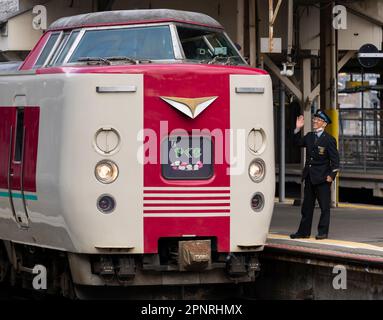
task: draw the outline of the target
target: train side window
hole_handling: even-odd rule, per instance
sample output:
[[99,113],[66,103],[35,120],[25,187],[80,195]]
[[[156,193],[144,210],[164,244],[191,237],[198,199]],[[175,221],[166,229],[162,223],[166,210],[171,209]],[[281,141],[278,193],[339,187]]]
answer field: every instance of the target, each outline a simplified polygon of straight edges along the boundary
[[64,61],[68,53],[76,39],[80,31],[76,30],[71,33],[67,41],[63,47],[57,58],[52,64],[55,65],[61,65]]
[[38,68],[44,65],[44,64],[49,56],[57,41],[60,34],[58,31],[57,33],[53,33],[49,38],[40,55],[34,66],[34,68]]
[[46,64],[48,66],[52,66],[57,59],[63,48],[67,42],[70,34],[70,32],[64,32],[63,36],[61,37],[60,37],[58,45],[56,46],[55,47],[53,54],[49,60]]
[[17,108],[16,123],[16,137],[15,142],[14,161],[17,162],[21,162],[22,160],[22,151],[24,135],[24,108]]
[[202,61],[206,63],[218,61],[229,64],[245,64],[245,62],[235,47],[225,33],[216,31],[206,28],[191,27],[177,26],[177,30],[186,60]]

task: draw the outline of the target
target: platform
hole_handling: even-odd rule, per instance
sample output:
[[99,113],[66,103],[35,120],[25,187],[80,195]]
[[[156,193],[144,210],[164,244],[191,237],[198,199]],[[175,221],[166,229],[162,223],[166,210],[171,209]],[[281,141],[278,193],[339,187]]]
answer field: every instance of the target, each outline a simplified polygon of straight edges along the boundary
[[315,208],[311,237],[307,239],[290,239],[289,234],[296,232],[300,221],[300,206],[293,206],[293,201],[281,204],[276,202],[267,243],[260,256],[261,272],[254,289],[256,298],[260,300],[265,299],[293,299],[358,300],[362,299],[383,300],[383,207],[347,204],[342,204],[337,208],[332,208],[329,239],[323,240],[315,240],[320,213],[320,208]]
[[300,206],[293,206],[292,202],[282,204],[276,202],[267,243],[266,250],[274,249],[282,251],[294,252],[312,256],[325,256],[345,260],[359,261],[359,262],[383,265],[383,207],[373,206],[342,204],[337,208],[331,208],[331,218],[329,239],[323,240],[315,240],[320,213],[320,208],[315,208],[312,230],[312,236],[308,239],[290,239],[289,234],[296,232],[298,228],[300,220]]

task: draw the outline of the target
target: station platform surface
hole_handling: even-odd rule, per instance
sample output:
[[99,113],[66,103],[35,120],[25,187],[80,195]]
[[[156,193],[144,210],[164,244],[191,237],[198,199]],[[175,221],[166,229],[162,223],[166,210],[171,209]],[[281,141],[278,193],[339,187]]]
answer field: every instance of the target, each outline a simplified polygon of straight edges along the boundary
[[300,213],[301,207],[293,205],[291,200],[283,204],[276,202],[266,247],[265,249],[275,249],[291,252],[331,257],[356,261],[361,262],[370,262],[376,264],[383,265],[383,207],[376,206],[345,204],[339,204],[339,207],[331,209],[331,217],[329,238],[324,240],[316,240],[317,228],[320,215],[320,208],[315,208],[311,237],[308,239],[290,239],[289,235],[296,232],[298,228],[300,220]]

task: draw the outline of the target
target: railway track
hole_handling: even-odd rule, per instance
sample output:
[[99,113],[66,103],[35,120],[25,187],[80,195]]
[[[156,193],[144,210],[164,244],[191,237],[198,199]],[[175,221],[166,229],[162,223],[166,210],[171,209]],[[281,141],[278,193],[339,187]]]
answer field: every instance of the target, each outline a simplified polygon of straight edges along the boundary
[[[233,285],[194,286],[161,286],[154,287],[150,286],[146,287],[107,288],[103,287],[89,288],[80,287],[75,291],[80,299],[89,300],[180,300],[218,300],[251,298],[252,284],[245,285],[241,284]],[[8,286],[10,285],[0,284],[0,301],[15,301],[19,300],[40,301],[68,301],[69,299],[60,296],[41,293],[36,291],[32,290]]]

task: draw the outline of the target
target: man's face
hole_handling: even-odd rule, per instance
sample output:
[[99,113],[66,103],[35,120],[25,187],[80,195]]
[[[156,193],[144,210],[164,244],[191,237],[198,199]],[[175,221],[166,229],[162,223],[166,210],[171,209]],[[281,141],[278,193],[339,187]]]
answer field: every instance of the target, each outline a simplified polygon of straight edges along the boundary
[[326,127],[327,123],[320,118],[318,117],[313,117],[312,119],[313,129],[316,130],[322,128],[324,129]]

